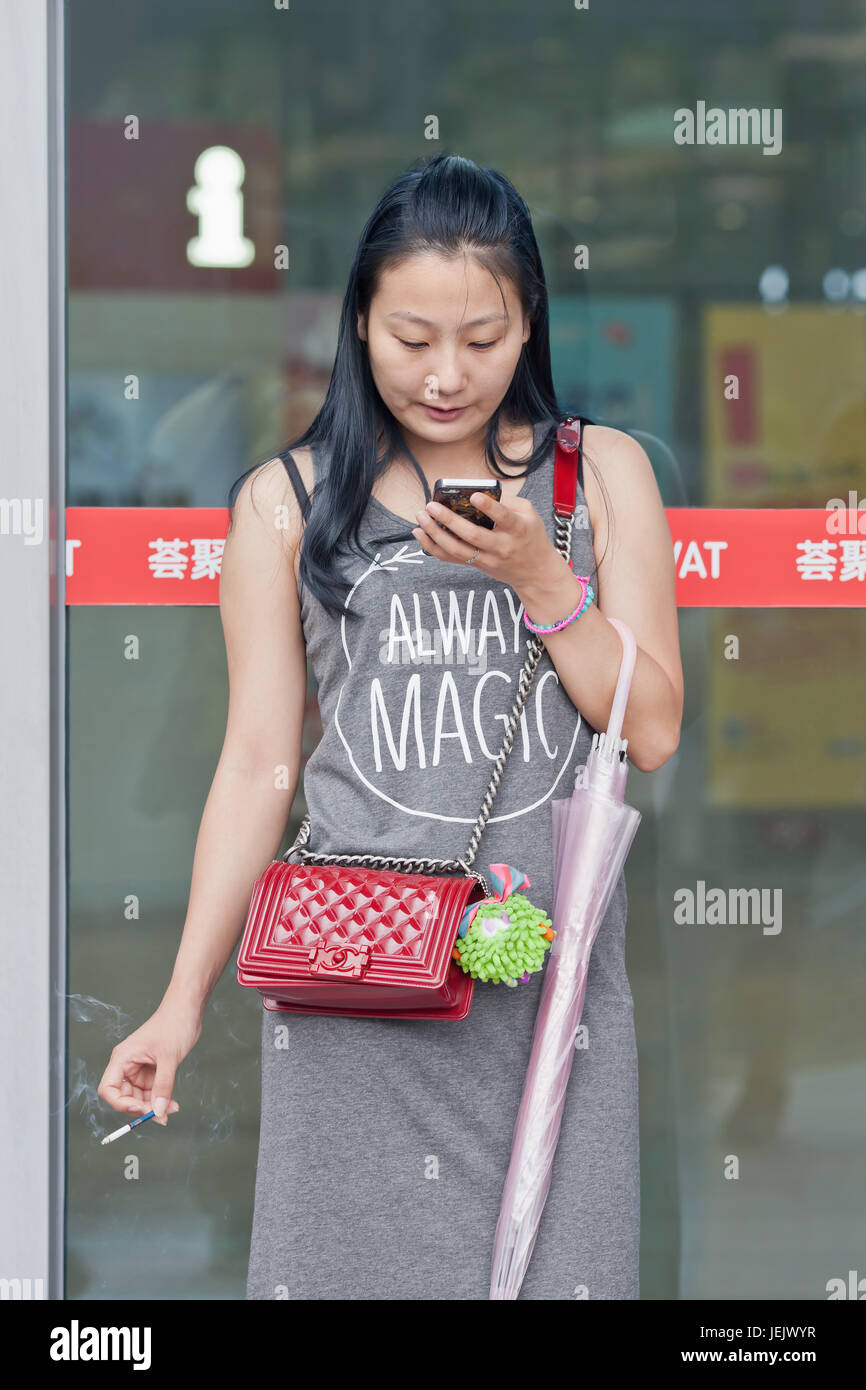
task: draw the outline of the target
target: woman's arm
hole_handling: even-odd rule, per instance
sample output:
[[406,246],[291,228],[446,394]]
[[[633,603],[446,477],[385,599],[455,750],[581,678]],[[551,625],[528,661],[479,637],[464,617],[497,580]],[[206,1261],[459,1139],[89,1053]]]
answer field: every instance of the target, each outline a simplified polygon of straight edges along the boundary
[[[572,625],[550,636],[540,634],[565,690],[595,730],[604,730],[608,723],[622,656],[620,636],[604,615],[622,619],[634,633],[638,651],[621,735],[628,738],[628,757],[635,767],[648,773],[662,765],[678,747],[683,707],[683,679],[678,634],[674,561],[670,532],[652,466],[643,448],[623,431],[601,426],[584,426],[584,446],[602,474],[613,517],[613,535],[609,532],[603,497],[591,469],[584,466],[584,485],[592,525],[598,576],[595,602]],[[573,610],[578,591],[561,555],[517,594],[534,623],[554,623]]]
[[[182,937],[164,1003],[202,1011],[240,936],[254,883],[279,848],[298,782],[307,681],[307,665],[296,584],[295,556],[300,529],[300,509],[280,459],[274,459],[253,472],[239,492],[222,560],[219,603],[226,647],[230,694],[225,739],[202,817],[194,854],[189,900]],[[281,506],[289,525],[280,530],[275,522]]]

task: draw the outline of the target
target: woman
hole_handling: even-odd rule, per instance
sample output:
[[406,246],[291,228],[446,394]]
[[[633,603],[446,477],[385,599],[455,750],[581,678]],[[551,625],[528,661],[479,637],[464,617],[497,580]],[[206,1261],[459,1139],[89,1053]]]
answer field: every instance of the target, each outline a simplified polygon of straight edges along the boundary
[[[503,737],[528,634],[521,617],[550,626],[580,607],[575,575],[589,575],[598,600],[549,636],[474,867],[505,861],[529,875],[533,904],[550,912],[552,901],[551,800],[568,795],[595,731],[606,728],[621,659],[621,640],[604,613],[627,621],[639,645],[623,732],[634,766],[651,772],[678,744],[683,695],[670,535],[649,460],[629,435],[588,424],[577,499],[591,524],[573,528],[573,574],[556,548],[552,501],[554,432],[561,415],[551,379],[546,282],[526,205],[505,177],[456,156],[438,155],[388,188],[361,236],[344,301],[333,375],[321,411],[295,445],[238,478],[219,591],[231,689],[226,736],[196,845],[188,913],[171,981],[157,1013],[114,1051],[98,1093],[117,1109],[173,1111],[174,1072],[198,1038],[207,997],[237,945],[254,881],[278,851],[298,782],[308,657],[318,682],[323,736],[303,771],[313,851],[451,857],[463,853]],[[493,1239],[541,984],[541,971],[515,988],[476,982],[470,1015],[458,1023],[263,1012],[261,1124],[248,1299],[487,1299]],[[622,875],[591,955],[581,1049],[572,1073],[553,1180],[521,1298],[638,1299],[639,1191],[637,1062],[632,999],[624,963],[626,892]],[[433,483],[444,476],[503,479],[501,501],[472,495],[496,526],[490,530],[430,505]]]

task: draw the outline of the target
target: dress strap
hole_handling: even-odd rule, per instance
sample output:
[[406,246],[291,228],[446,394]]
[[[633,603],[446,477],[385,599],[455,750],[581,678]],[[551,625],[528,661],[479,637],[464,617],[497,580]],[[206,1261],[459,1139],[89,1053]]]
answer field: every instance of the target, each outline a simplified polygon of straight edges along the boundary
[[579,416],[581,427],[581,438],[578,453],[578,484],[582,492],[584,490],[583,469],[583,429],[584,421]]
[[306,521],[311,507],[311,502],[296,464],[290,451],[286,450],[277,456],[282,460],[292,484],[305,521]]

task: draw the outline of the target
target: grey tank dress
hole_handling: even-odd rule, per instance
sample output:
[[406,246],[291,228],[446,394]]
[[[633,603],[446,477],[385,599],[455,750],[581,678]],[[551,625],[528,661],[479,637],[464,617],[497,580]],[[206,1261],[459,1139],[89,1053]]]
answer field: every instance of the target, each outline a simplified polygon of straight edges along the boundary
[[[260,1132],[246,1298],[316,1300],[487,1300],[492,1249],[541,986],[541,971],[515,988],[476,981],[470,1013],[459,1022],[333,1017],[263,1010]],[[514,591],[474,568],[437,560],[409,539],[374,548],[375,561],[344,557],[357,624],[341,622],[301,587],[302,623],[317,690],[324,734],[303,770],[313,850],[450,857],[464,852],[506,728],[528,635]],[[639,1161],[638,1072],[632,996],[625,968],[626,888],[621,874],[592,952],[582,1023],[587,1031],[576,1050],[550,1189],[520,1299],[639,1299]],[[530,900],[550,913],[552,902],[551,802],[569,794],[594,732],[573,705],[544,651],[474,864],[486,874],[491,863],[506,862],[530,875]],[[552,437],[548,456],[522,486],[554,540]],[[361,530],[365,540],[410,528],[371,497]],[[595,564],[589,521],[573,530],[574,573],[590,574]],[[317,480],[327,464],[327,450],[319,450],[313,466]]]

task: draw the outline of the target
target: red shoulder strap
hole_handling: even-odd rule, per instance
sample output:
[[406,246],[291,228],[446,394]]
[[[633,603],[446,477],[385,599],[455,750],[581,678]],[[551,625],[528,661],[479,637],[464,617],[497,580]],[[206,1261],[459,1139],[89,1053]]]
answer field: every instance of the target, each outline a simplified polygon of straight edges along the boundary
[[557,429],[555,448],[553,496],[553,507],[558,514],[572,515],[576,507],[581,435],[581,419],[569,416]]

